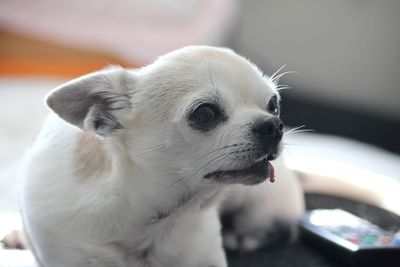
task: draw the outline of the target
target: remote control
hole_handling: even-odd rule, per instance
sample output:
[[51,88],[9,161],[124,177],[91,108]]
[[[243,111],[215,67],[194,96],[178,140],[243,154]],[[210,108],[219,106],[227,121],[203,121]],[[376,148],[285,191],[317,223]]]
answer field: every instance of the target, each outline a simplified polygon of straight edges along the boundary
[[300,223],[300,227],[302,235],[305,241],[316,245],[324,252],[343,262],[348,266],[383,266],[387,267],[392,266],[400,266],[400,231],[394,232],[386,231],[366,220],[340,209],[316,209],[305,213]]

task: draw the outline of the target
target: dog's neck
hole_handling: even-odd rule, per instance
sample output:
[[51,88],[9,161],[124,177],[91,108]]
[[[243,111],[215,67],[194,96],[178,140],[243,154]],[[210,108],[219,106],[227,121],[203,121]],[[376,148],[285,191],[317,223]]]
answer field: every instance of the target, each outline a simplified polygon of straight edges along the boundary
[[[179,231],[183,228],[188,217],[195,218],[202,218],[202,213],[209,209],[215,208],[217,204],[223,195],[223,187],[219,186],[198,188],[194,190],[184,186],[169,186],[175,182],[159,173],[151,173],[155,176],[144,174],[136,179],[126,178],[131,182],[131,186],[137,186],[142,185],[143,189],[128,200],[132,208],[131,212],[135,217],[133,221],[136,225],[132,231],[135,232],[134,237],[129,240],[124,240],[119,244],[128,252],[127,257],[131,257],[140,258],[145,261],[147,257],[151,257],[156,243],[165,236],[176,235],[175,231]],[[169,181],[166,183],[152,183],[151,180],[164,180]],[[143,181],[148,181],[153,184],[149,188],[147,183],[143,183]]]
[[[152,169],[148,172],[140,172],[134,169],[136,164],[132,161],[128,164],[133,169],[128,173],[126,173],[124,185],[128,185],[124,189],[128,190],[135,187],[141,189],[135,191],[135,195],[131,195],[130,202],[133,207],[142,215],[141,222],[145,225],[151,227],[166,220],[170,220],[178,218],[180,214],[188,211],[193,212],[200,212],[205,209],[214,205],[219,199],[223,190],[222,186],[215,185],[201,186],[196,185],[192,186],[184,182],[182,177],[169,176],[164,172]],[[190,180],[191,177],[185,177],[184,180]],[[137,173],[132,176],[131,173]]]
[[[195,214],[213,206],[223,194],[222,186],[205,186],[194,188],[177,183],[178,177],[168,177],[167,173],[150,168],[143,169],[124,153],[122,144],[110,144],[105,140],[101,140],[89,133],[79,133],[75,154],[77,170],[83,179],[99,179],[100,189],[106,191],[103,195],[114,196],[115,203],[109,206],[126,214],[126,221],[130,221],[133,231],[138,231],[135,235],[136,240],[127,244],[123,242],[118,243],[135,250],[136,244],[151,244],[152,241],[147,239],[157,238],[157,232],[162,233],[187,213]],[[111,151],[119,146],[119,151]],[[142,247],[139,252],[148,248]],[[99,198],[103,197],[100,192]]]

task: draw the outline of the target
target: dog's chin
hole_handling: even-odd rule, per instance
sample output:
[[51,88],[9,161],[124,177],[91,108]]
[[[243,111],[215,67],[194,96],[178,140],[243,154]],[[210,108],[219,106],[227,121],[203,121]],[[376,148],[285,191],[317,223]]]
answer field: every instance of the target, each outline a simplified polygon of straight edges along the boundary
[[240,184],[251,185],[258,184],[265,181],[273,172],[273,167],[267,159],[264,159],[257,162],[253,165],[249,167],[242,169],[224,170],[220,170],[208,173],[203,177],[206,179],[214,181],[212,182],[231,184],[235,184],[239,183]]

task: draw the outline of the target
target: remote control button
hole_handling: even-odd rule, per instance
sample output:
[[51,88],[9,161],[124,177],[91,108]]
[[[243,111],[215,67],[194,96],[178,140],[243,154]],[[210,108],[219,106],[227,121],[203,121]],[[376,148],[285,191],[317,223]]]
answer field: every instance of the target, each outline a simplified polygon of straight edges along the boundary
[[361,243],[361,240],[359,238],[355,237],[349,237],[351,238],[346,238],[346,239],[354,244],[358,244],[357,245]]
[[387,245],[385,244],[390,244],[392,240],[390,236],[380,236],[378,240],[379,243],[382,244]]
[[395,245],[400,245],[400,232],[398,232],[394,235],[393,242],[391,242]]
[[362,240],[363,243],[366,244],[374,244],[376,242],[377,238],[376,236],[365,236]]

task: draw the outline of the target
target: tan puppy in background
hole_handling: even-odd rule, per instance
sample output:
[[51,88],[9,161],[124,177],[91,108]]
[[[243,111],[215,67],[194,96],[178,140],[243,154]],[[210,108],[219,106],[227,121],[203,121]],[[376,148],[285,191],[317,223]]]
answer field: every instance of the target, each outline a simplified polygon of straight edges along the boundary
[[136,70],[113,68],[86,75],[62,85],[50,93],[47,99],[48,106],[55,112],[47,120],[41,133],[26,158],[23,176],[22,213],[26,231],[38,261],[45,267],[140,267],[144,266],[205,267],[227,267],[217,209],[222,206],[229,211],[241,210],[234,217],[234,227],[226,236],[226,244],[233,248],[252,249],[259,247],[259,237],[263,231],[270,231],[274,222],[279,220],[293,226],[304,210],[303,195],[299,183],[278,161],[274,161],[277,180],[274,184],[263,181],[275,177],[271,163],[279,154],[282,146],[283,126],[279,116],[279,96],[272,78],[264,76],[252,63],[228,49],[201,46],[183,48],[165,55],[150,65]]

